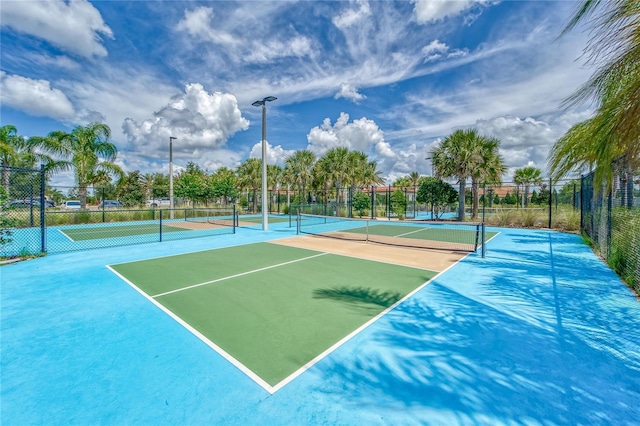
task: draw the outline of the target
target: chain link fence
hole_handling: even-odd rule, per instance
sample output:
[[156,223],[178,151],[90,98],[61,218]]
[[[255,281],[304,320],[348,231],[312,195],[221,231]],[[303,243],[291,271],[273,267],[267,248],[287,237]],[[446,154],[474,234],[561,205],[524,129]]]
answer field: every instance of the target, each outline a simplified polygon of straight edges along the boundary
[[583,203],[581,217],[581,230],[591,241],[595,249],[606,259],[608,263],[636,292],[640,293],[640,171],[630,169],[622,159],[613,163],[614,177],[610,190],[606,186],[600,187],[594,187],[594,172],[581,177],[582,185],[581,199]]
[[45,244],[45,209],[55,205],[44,197],[44,173],[43,169],[38,170],[3,166],[0,170],[0,178],[2,183],[0,187],[0,257],[29,256],[43,253]]
[[[79,196],[83,192],[77,187],[54,187],[46,185],[44,169],[36,170],[1,166],[0,174],[0,258],[26,257],[48,253],[54,253],[210,236],[214,235],[235,233],[236,221],[235,205],[200,207],[177,200],[175,209],[168,208],[165,198],[160,197],[149,200],[139,194],[134,198],[109,197],[116,194],[109,193],[107,188],[86,188],[86,196]],[[163,192],[158,189],[151,194]]]

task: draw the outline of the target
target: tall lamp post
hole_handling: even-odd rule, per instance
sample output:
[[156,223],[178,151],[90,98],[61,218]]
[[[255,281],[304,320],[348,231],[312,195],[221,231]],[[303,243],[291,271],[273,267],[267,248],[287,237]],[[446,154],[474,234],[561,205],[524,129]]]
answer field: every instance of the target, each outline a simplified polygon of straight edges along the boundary
[[169,183],[170,185],[169,189],[170,209],[170,218],[174,220],[174,206],[173,183],[173,165],[172,144],[173,140],[178,139],[170,136],[170,153],[169,176]]
[[256,101],[251,105],[257,107],[262,106],[262,198],[261,206],[262,214],[262,228],[264,231],[268,231],[268,222],[267,177],[267,167],[266,144],[266,102],[275,101],[277,98],[273,96],[268,96],[260,100]]

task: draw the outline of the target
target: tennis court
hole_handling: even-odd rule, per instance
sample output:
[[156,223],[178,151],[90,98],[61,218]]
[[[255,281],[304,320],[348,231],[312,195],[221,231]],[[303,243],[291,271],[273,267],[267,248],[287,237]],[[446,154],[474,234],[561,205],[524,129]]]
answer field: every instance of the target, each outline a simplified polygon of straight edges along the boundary
[[[157,234],[159,231],[159,226],[156,224],[134,224],[132,225],[93,226],[88,226],[73,228],[60,228],[59,231],[71,241],[81,241],[97,239],[125,237],[138,235]],[[162,225],[162,232],[181,232],[186,230],[183,228],[167,225]]]
[[543,230],[486,229],[497,234],[487,242],[486,259],[478,252],[404,247],[299,234],[283,222],[262,233],[240,227],[237,233],[54,255],[0,267],[1,345],[0,415],[4,424],[150,424],[159,425],[226,424],[230,425],[495,424],[599,424],[634,425],[640,416],[640,302],[578,236]]
[[257,243],[234,247],[115,265],[110,268],[155,303],[270,392],[277,390],[349,336],[433,278],[438,271],[416,268],[267,243]]

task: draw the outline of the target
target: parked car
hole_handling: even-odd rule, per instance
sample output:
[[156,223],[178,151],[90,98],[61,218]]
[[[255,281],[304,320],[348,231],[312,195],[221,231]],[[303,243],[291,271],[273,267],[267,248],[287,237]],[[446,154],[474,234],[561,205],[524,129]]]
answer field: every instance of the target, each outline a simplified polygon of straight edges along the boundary
[[168,197],[161,197],[163,198],[159,198],[151,199],[147,200],[145,204],[150,207],[169,207],[170,205],[170,198]]
[[120,208],[123,206],[122,205],[119,201],[115,200],[104,200],[99,204],[98,208],[100,209],[107,208]]
[[[33,206],[34,207],[40,207],[40,199],[25,199],[23,200],[14,200],[9,203],[9,207],[18,208],[25,208]],[[45,208],[55,207],[55,202],[51,200],[45,200]]]
[[81,208],[81,204],[79,200],[67,200],[63,205],[63,209],[72,210],[76,210]]

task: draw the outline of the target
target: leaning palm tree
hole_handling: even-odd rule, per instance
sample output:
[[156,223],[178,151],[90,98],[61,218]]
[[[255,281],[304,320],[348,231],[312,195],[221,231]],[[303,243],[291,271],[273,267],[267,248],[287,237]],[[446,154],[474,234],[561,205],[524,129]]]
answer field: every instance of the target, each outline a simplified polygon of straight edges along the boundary
[[[621,154],[630,167],[637,167],[640,163],[640,91],[640,8],[637,0],[585,0],[565,29],[564,34],[585,20],[591,26],[592,36],[585,51],[591,63],[598,68],[589,81],[565,101],[565,105],[573,105],[587,101],[595,101],[598,106],[596,115],[589,121],[575,126],[562,138],[556,144],[550,155],[549,160],[554,178],[563,177],[559,174],[565,170],[569,158],[580,163],[588,163],[597,166],[594,178],[597,189],[604,181],[610,184],[612,176],[612,160]],[[589,134],[580,141],[575,139],[585,133]],[[581,147],[580,142],[587,146]],[[588,128],[590,132],[583,132]]]
[[528,197],[529,193],[530,185],[540,185],[542,182],[542,170],[536,167],[528,166],[520,169],[516,169],[514,173],[514,181],[518,184],[523,186],[524,190],[522,194],[521,205],[523,208],[528,205]]
[[79,125],[69,133],[62,131],[51,132],[47,137],[33,137],[28,140],[29,145],[60,158],[51,168],[52,172],[59,171],[74,170],[75,177],[82,209],[86,207],[87,193],[87,188],[103,177],[101,172],[105,172],[121,181],[126,173],[114,162],[117,156],[117,147],[109,141],[111,133],[110,129],[106,124],[98,123],[92,123],[86,126]]

